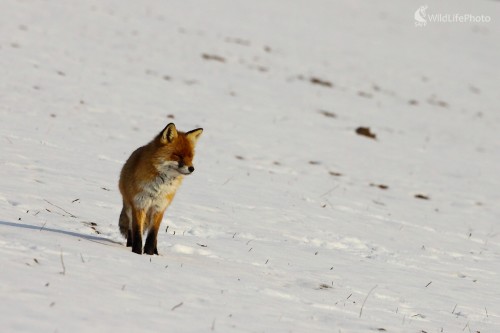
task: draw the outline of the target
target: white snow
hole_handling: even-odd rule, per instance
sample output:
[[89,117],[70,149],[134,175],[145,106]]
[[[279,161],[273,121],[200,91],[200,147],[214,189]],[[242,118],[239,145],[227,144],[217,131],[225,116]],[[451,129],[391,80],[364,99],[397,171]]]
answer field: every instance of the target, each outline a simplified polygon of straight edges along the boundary
[[[429,4],[428,13],[490,15],[490,23],[430,23],[424,27],[414,27],[414,12],[423,4],[412,1],[265,1],[217,0],[201,2],[91,0],[87,1],[2,0],[0,14],[0,332],[496,332],[500,331],[500,115],[498,100],[500,85],[500,3],[496,1],[449,0]],[[194,162],[196,171],[187,177],[165,215],[158,241],[159,256],[138,256],[125,247],[117,226],[122,201],[117,186],[120,168],[133,150],[147,142],[172,120],[181,131],[204,127]],[[360,126],[371,128],[376,140],[355,134]]]

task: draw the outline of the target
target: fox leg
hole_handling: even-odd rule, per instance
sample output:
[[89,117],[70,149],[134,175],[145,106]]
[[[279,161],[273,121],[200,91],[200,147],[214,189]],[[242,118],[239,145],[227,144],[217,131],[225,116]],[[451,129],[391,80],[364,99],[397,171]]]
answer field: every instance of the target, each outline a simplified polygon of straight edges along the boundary
[[127,242],[126,246],[128,247],[132,247],[133,239],[132,229],[131,222],[133,220],[132,213],[132,208],[128,207],[126,208],[126,212],[128,219],[128,223]]
[[126,246],[128,247],[132,247],[132,231],[130,228],[128,231],[127,237],[127,241]]
[[162,212],[154,212],[152,215],[152,224],[148,233],[145,244],[144,248],[144,252],[145,254],[154,255],[154,254],[158,255],[157,244],[157,237],[160,225],[162,221],[164,213],[164,211]]
[[132,229],[130,234],[132,241],[132,252],[139,254],[142,254],[142,238],[143,228],[145,220],[146,215],[144,209],[135,209],[134,207],[132,214]]

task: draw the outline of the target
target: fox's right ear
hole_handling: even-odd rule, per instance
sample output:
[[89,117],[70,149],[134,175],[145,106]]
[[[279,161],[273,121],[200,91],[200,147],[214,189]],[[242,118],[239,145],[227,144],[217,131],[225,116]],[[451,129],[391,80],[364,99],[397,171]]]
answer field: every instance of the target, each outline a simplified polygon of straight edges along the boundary
[[160,139],[161,143],[165,144],[170,143],[175,139],[177,138],[178,134],[174,123],[170,123],[163,129]]

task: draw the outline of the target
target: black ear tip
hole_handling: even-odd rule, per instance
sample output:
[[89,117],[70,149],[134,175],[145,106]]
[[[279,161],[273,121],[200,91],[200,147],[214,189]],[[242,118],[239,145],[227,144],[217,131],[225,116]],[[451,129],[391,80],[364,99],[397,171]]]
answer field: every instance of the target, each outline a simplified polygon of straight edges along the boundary
[[170,123],[164,127],[162,131],[162,132],[168,129],[168,128],[173,126],[175,129],[175,124],[174,123]]

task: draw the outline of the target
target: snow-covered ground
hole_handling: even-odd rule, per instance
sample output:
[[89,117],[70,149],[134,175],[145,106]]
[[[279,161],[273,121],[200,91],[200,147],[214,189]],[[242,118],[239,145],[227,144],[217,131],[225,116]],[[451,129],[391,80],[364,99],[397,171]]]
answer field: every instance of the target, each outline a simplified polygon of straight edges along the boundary
[[[500,332],[500,66],[500,2],[483,0],[451,0],[430,3],[426,13],[490,15],[490,23],[429,23],[424,27],[415,27],[414,12],[423,4],[412,1],[246,1],[236,0],[190,1],[137,1],[105,0],[79,1],[1,0],[0,13],[0,332]],[[161,256],[138,256],[125,247],[117,226],[122,201],[116,184],[121,166],[132,151],[148,141],[171,120],[182,130],[204,127],[195,159],[196,173],[186,178],[163,222],[158,246]],[[359,127],[368,127],[375,139],[355,133]]]

